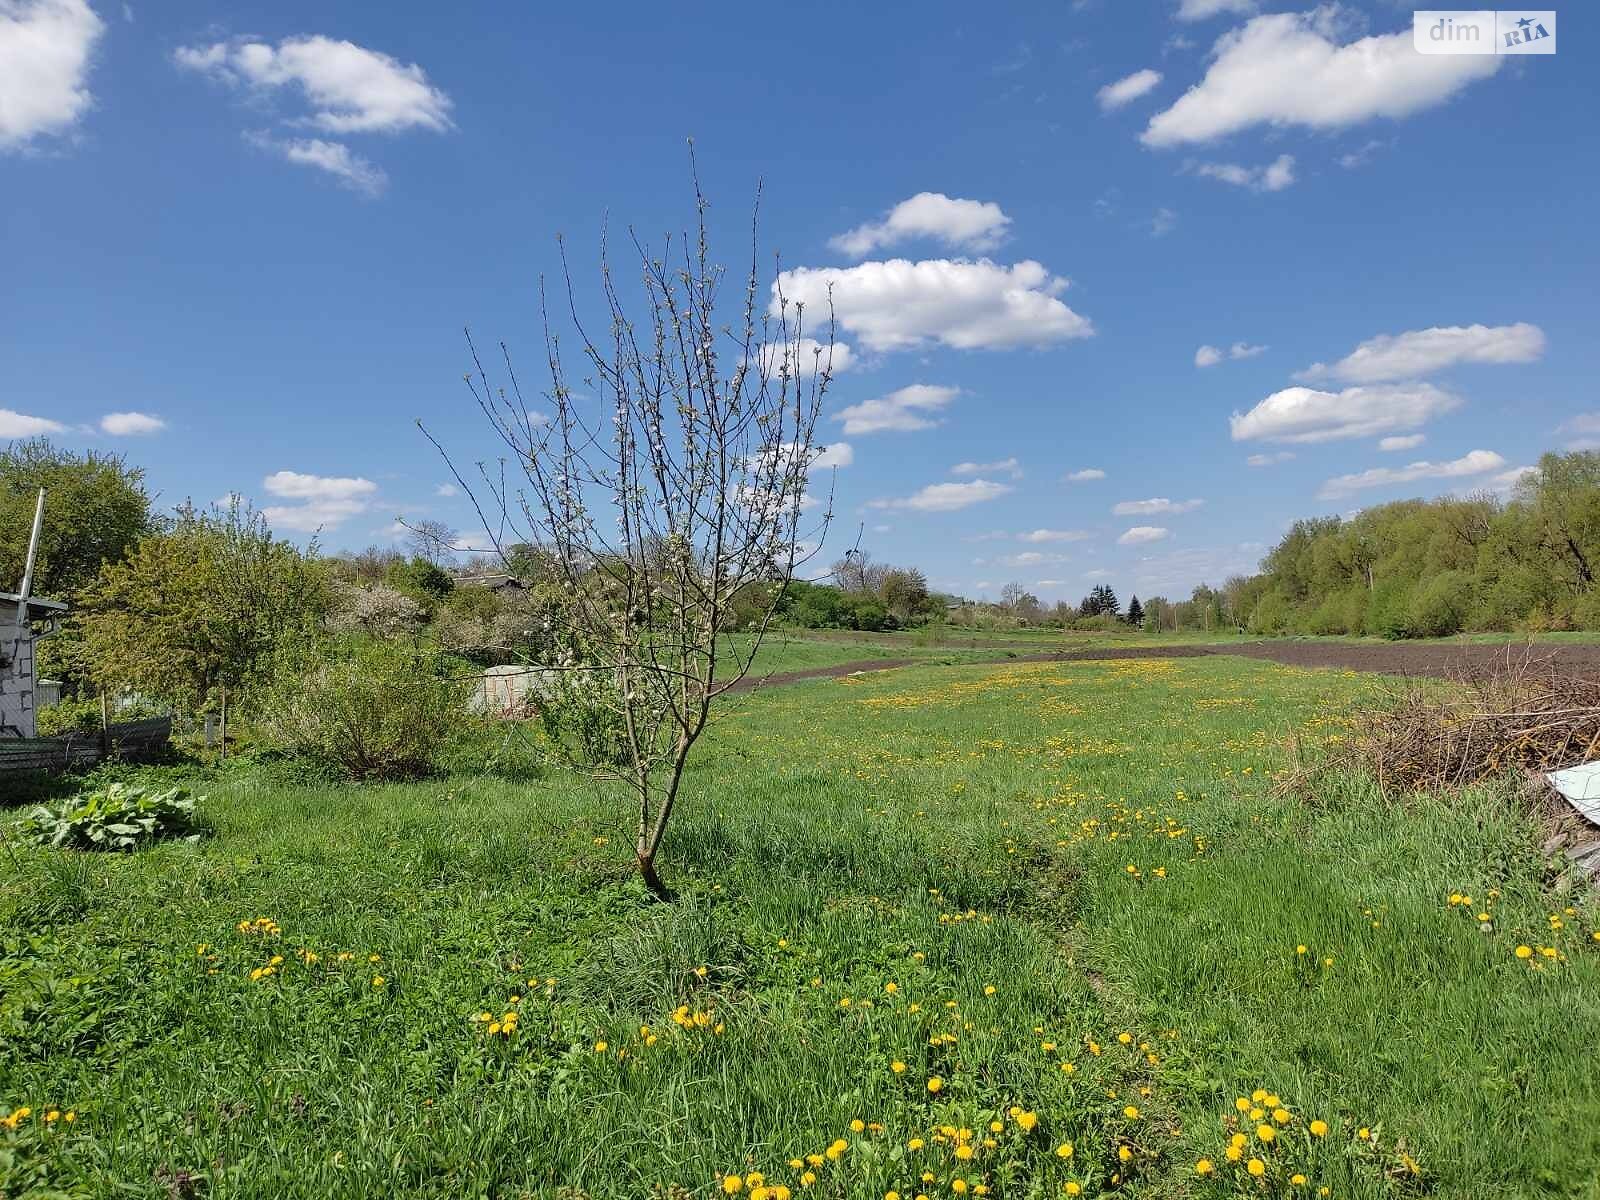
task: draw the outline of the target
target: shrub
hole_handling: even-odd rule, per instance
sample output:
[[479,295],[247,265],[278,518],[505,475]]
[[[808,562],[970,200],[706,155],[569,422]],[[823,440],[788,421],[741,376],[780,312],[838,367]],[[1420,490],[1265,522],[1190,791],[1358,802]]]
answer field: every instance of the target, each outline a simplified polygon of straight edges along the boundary
[[1600,589],[1590,589],[1579,597],[1573,604],[1573,623],[1576,628],[1589,632],[1600,631]]
[[1402,639],[1411,636],[1410,591],[1402,580],[1393,580],[1377,585],[1367,609],[1366,628],[1368,633],[1394,640]]
[[426,617],[423,607],[409,596],[393,588],[378,583],[367,587],[337,585],[334,612],[327,618],[327,626],[331,632],[346,634],[362,633],[381,638],[395,638],[413,634],[421,628]]
[[349,645],[343,652],[332,646],[285,661],[263,708],[260,724],[265,741],[279,750],[323,764],[352,779],[365,780],[417,777],[431,771],[436,753],[462,715],[470,684],[451,677],[450,663],[437,652],[424,647],[392,642],[366,642]]
[[64,700],[47,708],[40,709],[36,715],[38,737],[53,737],[65,734],[92,733],[99,731],[101,724],[101,710],[97,697],[72,700]]
[[1408,626],[1410,637],[1437,637],[1453,635],[1461,631],[1474,603],[1472,578],[1464,572],[1447,571],[1419,584],[1413,589],[1410,597]]
[[1267,592],[1257,604],[1248,621],[1248,629],[1253,633],[1268,635],[1280,635],[1287,632],[1292,614],[1292,608],[1289,601],[1282,594],[1275,592]]
[[1367,590],[1363,587],[1356,590],[1342,591],[1329,594],[1306,619],[1304,625],[1307,632],[1316,635],[1337,635],[1361,632],[1365,624]]
[[181,787],[159,792],[137,785],[114,783],[55,804],[37,806],[17,826],[24,838],[40,845],[89,850],[131,851],[159,840],[180,839],[198,842],[203,830],[196,812],[196,801]]

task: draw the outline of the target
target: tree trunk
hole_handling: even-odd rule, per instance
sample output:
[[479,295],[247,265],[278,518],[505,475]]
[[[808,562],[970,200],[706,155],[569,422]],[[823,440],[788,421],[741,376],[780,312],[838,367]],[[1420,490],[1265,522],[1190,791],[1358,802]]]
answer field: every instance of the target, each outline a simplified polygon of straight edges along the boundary
[[674,894],[664,883],[656,870],[654,863],[654,852],[647,854],[635,854],[642,881],[649,892],[656,900],[666,903],[672,902],[675,898]]

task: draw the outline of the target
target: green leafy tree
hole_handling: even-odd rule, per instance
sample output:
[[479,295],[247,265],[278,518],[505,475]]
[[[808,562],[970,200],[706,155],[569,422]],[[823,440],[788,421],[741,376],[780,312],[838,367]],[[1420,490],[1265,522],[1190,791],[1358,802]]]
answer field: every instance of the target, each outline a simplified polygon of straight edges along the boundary
[[103,563],[117,561],[152,528],[149,499],[145,491],[142,470],[128,466],[121,457],[90,452],[81,456],[55,447],[45,438],[15,442],[0,451],[0,590],[15,590],[23,573],[37,495],[41,487],[47,490],[46,513],[35,571],[34,592],[38,596],[70,600],[96,577]]
[[329,608],[329,574],[315,556],[273,536],[261,515],[237,503],[205,513],[186,504],[169,530],[146,535],[123,561],[104,564],[97,579],[83,591],[74,624],[81,638],[83,657],[93,677],[105,688],[131,688],[191,712],[203,707],[221,688],[247,693],[267,676],[274,656],[293,638],[311,630]]

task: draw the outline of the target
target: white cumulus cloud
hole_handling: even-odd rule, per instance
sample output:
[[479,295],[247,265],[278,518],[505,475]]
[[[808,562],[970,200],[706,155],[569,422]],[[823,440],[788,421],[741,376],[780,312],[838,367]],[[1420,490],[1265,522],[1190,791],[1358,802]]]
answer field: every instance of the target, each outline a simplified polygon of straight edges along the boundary
[[1154,148],[1206,142],[1258,125],[1334,130],[1379,118],[1400,118],[1444,102],[1472,82],[1492,75],[1501,64],[1499,55],[1420,55],[1415,52],[1411,29],[1339,44],[1337,27],[1343,19],[1336,6],[1324,6],[1307,13],[1276,13],[1259,16],[1217,40],[1206,76],[1170,107],[1152,117],[1141,139]]
[[290,163],[315,168],[333,176],[343,186],[369,196],[377,196],[387,187],[388,175],[379,167],[351,150],[347,145],[318,138],[300,138],[280,139],[259,133],[246,134],[246,140],[263,149],[280,156]]
[[839,442],[816,448],[816,455],[812,463],[812,469],[842,468],[851,465],[854,460],[853,448],[849,442]]
[[924,512],[947,512],[956,511],[1006,495],[1014,489],[1010,485],[979,479],[961,483],[939,483],[926,486],[909,497],[870,501],[869,508],[900,509]]
[[907,432],[931,428],[941,423],[941,419],[931,415],[942,411],[961,393],[959,388],[933,385],[913,384],[885,395],[843,408],[833,419],[843,422],[845,434],[856,435],[878,432]]
[[1166,539],[1170,536],[1170,530],[1162,527],[1150,526],[1135,526],[1123,533],[1117,540],[1119,545],[1135,545],[1146,544]]
[[1106,472],[1098,468],[1085,468],[1067,474],[1064,478],[1065,482],[1076,483],[1098,481],[1106,478]]
[[1199,21],[1223,14],[1251,14],[1258,8],[1257,0],[1181,0],[1176,16],[1181,21]]
[[1419,433],[1410,435],[1399,435],[1384,437],[1378,443],[1378,449],[1382,452],[1397,452],[1412,449],[1426,441],[1425,435]]
[[103,432],[113,436],[134,436],[154,434],[166,428],[166,422],[158,416],[135,411],[106,413],[100,420],[99,425]]
[[1217,179],[1223,182],[1261,192],[1276,192],[1291,186],[1296,180],[1294,172],[1295,157],[1284,153],[1269,164],[1251,167],[1227,163],[1200,163],[1194,169],[1202,176]]
[[868,262],[847,268],[800,268],[782,273],[773,285],[772,313],[779,314],[779,293],[792,302],[803,302],[810,313],[827,313],[830,297],[837,325],[859,339],[871,351],[894,351],[938,344],[957,349],[988,349],[1039,346],[1093,335],[1092,323],[1058,299],[1069,283],[1031,259],[1006,267],[987,260],[942,259],[914,262],[896,259]]
[[997,203],[955,198],[936,192],[922,192],[897,204],[878,222],[865,224],[831,239],[829,245],[852,258],[861,258],[875,250],[919,238],[935,240],[954,248],[980,252],[992,249],[1003,241],[1011,222]]
[[1318,493],[1319,498],[1334,499],[1362,490],[1400,485],[1425,480],[1462,478],[1488,474],[1505,468],[1505,459],[1497,453],[1485,450],[1474,450],[1458,459],[1442,462],[1419,461],[1400,468],[1375,468],[1362,472],[1338,476],[1325,482]]
[[173,57],[178,66],[204,73],[231,85],[264,90],[286,87],[299,89],[312,111],[306,122],[326,132],[337,134],[380,132],[390,133],[419,128],[441,132],[451,128],[449,96],[430,82],[423,68],[348,41],[313,35],[287,38],[275,45],[245,39],[177,49]]
[[1304,387],[1292,387],[1273,393],[1245,414],[1235,412],[1229,420],[1234,441],[1264,440],[1291,443],[1311,443],[1382,435],[1413,430],[1461,405],[1459,396],[1428,383],[1351,387],[1335,393]]
[[1297,456],[1292,452],[1284,451],[1273,453],[1263,453],[1253,454],[1247,457],[1246,464],[1253,468],[1262,468],[1276,465],[1283,462],[1292,460]]
[[793,339],[782,343],[775,342],[758,347],[756,354],[760,368],[769,380],[777,379],[784,368],[788,367],[791,375],[807,380],[820,369],[835,374],[848,370],[855,359],[849,344],[836,341],[831,346],[809,337],[800,337],[797,344]]
[[1225,359],[1240,360],[1252,358],[1264,353],[1269,347],[1262,345],[1252,345],[1238,340],[1225,350],[1208,344],[1198,347],[1194,357],[1196,367],[1205,368],[1218,364]]
[[1112,111],[1123,107],[1149,92],[1159,85],[1163,77],[1161,72],[1147,68],[1142,69],[1102,87],[1096,92],[1096,99],[1103,111]]
[[20,413],[10,409],[0,408],[0,438],[25,438],[66,432],[66,426],[53,420]]
[[87,82],[93,51],[106,26],[85,0],[0,0],[0,151],[26,149],[37,137],[62,134],[70,130],[93,103]]
[[377,488],[376,483],[361,477],[327,477],[284,470],[266,476],[262,484],[270,495],[294,503],[266,506],[262,511],[268,522],[277,527],[306,532],[335,527],[347,520],[366,511]]
[[1024,472],[1017,457],[1009,457],[1005,459],[991,462],[961,462],[951,467],[951,474],[958,476],[977,476],[987,474],[1009,474],[1012,479],[1022,478]]
[[1091,536],[1087,530],[1058,530],[1041,528],[1016,534],[1017,540],[1027,543],[1039,544],[1044,543],[1073,542],[1085,540]]
[[1113,514],[1119,516],[1145,516],[1163,514],[1182,514],[1195,510],[1203,505],[1205,501],[1198,499],[1175,501],[1162,497],[1148,499],[1118,502],[1112,509]]
[[1407,379],[1462,364],[1501,364],[1533,362],[1543,355],[1547,338],[1538,326],[1524,322],[1500,326],[1473,325],[1429,328],[1392,335],[1380,335],[1362,342],[1350,354],[1332,365],[1317,363],[1296,377],[1305,380],[1335,379],[1343,382],[1363,384]]

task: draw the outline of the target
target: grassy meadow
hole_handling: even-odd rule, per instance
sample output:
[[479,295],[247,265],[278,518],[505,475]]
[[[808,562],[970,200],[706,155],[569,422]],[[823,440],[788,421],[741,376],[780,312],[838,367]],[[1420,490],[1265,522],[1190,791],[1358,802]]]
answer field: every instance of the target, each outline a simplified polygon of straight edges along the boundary
[[632,876],[628,808],[612,789],[556,774],[470,775],[381,788],[292,783],[252,766],[152,773],[191,781],[215,836],[120,857],[11,848],[0,878],[0,1196],[431,1197],[1025,1197],[1600,1197],[1600,912],[1547,877],[1536,824],[1501,790],[1387,800],[1358,778],[1327,779],[1312,795],[1277,791],[1292,738],[1307,752],[1345,734],[1344,714],[1383,686],[1371,677],[1213,659],[917,667],[756,692],[726,702],[698,754],[664,857],[676,903],[652,903]]

